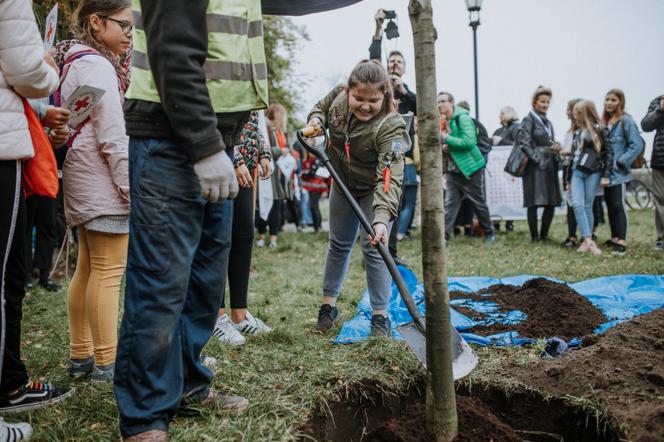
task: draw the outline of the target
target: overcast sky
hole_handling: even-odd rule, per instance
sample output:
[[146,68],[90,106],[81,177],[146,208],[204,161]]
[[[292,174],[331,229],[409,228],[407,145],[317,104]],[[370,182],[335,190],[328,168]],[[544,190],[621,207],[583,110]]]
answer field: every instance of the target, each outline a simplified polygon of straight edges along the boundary
[[[528,112],[532,93],[539,84],[552,88],[554,94],[549,116],[555,127],[557,138],[561,139],[568,125],[564,112],[567,100],[578,97],[594,100],[600,113],[605,92],[614,86],[623,89],[626,95],[627,109],[639,123],[651,99],[664,92],[664,0],[484,0],[478,36],[480,117],[490,133],[497,128],[499,109],[504,105],[514,105],[520,118]],[[397,11],[401,37],[396,40],[383,40],[384,59],[388,50],[398,49],[405,54],[407,63],[406,83],[415,91],[414,61],[411,26],[407,10],[408,0],[364,0],[355,5],[335,11],[295,18],[296,23],[304,25],[311,39],[296,56],[298,77],[309,82],[302,98],[305,105],[301,116],[337,82],[345,78],[359,60],[368,56],[368,49],[374,29],[373,16],[378,7]],[[438,31],[436,47],[436,75],[437,89],[451,92],[457,100],[467,100],[474,109],[472,33],[464,0],[433,0],[434,23]],[[652,136],[646,135],[649,151]]]

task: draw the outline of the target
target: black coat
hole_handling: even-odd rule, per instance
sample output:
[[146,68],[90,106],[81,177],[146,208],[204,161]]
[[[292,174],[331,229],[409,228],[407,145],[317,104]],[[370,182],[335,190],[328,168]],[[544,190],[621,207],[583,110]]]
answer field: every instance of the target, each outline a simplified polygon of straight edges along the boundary
[[550,122],[551,137],[543,124],[530,112],[522,121],[518,131],[516,143],[528,155],[528,161],[522,181],[524,197],[524,207],[560,206],[562,202],[560,184],[558,179],[559,161],[559,155],[551,151],[550,147],[554,142],[553,128]]
[[[613,150],[610,142],[608,142],[609,138],[608,129],[605,127],[601,127],[597,126],[596,128],[601,144],[601,162],[593,172],[601,172],[603,178],[610,178],[613,165]],[[574,140],[572,144],[572,149],[571,154],[573,158],[577,150],[587,148],[594,149],[594,144],[588,140],[582,140],[582,130],[578,130],[574,135]],[[570,184],[573,168],[573,161],[569,161],[565,175],[567,183]]]
[[[518,130],[520,125],[518,120],[514,120],[506,127],[502,126],[493,133],[492,137],[492,141],[494,146],[512,146],[515,144]],[[494,139],[497,137],[501,138],[498,140]]]
[[656,131],[654,139],[650,167],[656,169],[664,169],[664,112],[659,107],[662,96],[659,96],[650,103],[647,115],[643,119],[641,122],[642,129],[646,132]]

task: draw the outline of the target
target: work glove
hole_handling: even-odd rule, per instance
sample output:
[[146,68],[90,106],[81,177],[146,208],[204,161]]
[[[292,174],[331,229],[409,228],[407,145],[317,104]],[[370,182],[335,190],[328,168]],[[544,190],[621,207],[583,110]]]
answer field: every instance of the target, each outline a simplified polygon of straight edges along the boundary
[[209,156],[203,158],[194,163],[194,170],[200,183],[202,196],[212,202],[233,198],[237,196],[239,188],[232,162],[224,150]]

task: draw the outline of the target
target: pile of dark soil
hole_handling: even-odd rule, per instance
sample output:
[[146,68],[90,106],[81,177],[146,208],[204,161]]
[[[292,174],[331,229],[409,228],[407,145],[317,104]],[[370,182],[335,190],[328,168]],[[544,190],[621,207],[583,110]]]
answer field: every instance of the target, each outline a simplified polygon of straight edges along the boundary
[[[565,284],[558,283],[542,278],[537,278],[528,281],[521,286],[503,285],[494,285],[480,291],[471,293],[456,291],[450,293],[451,300],[463,298],[478,301],[492,301],[499,305],[501,312],[520,310],[526,314],[527,318],[518,324],[501,324],[481,325],[468,330],[473,333],[485,336],[502,332],[516,330],[521,337],[542,338],[558,337],[566,340],[591,334],[595,328],[607,321],[606,317],[587,299]],[[487,316],[468,308],[453,306],[454,309],[474,320],[483,320]]]
[[[497,442],[517,442],[523,440],[514,429],[497,418],[482,401],[469,397],[457,396],[457,407],[459,436],[454,440],[460,442],[483,442],[490,440]],[[373,442],[420,442],[433,441],[434,437],[426,431],[426,408],[423,400],[408,407],[403,414],[397,417],[392,417],[386,422],[369,433],[362,441]]]
[[596,338],[594,343],[554,359],[543,359],[530,362],[526,371],[523,365],[516,364],[506,369],[504,374],[538,390],[562,397],[568,395],[585,398],[600,404],[616,428],[622,428],[630,441],[652,442],[664,440],[664,309],[658,309],[612,328]]

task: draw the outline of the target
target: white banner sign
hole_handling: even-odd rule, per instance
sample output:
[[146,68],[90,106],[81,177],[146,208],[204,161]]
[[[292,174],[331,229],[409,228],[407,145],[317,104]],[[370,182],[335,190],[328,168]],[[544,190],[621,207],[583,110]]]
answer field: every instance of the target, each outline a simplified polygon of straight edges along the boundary
[[513,146],[493,146],[488,158],[488,162],[485,171],[486,197],[492,220],[525,220],[527,216],[527,209],[523,207],[523,192],[521,178],[514,177],[506,173],[504,168]]

